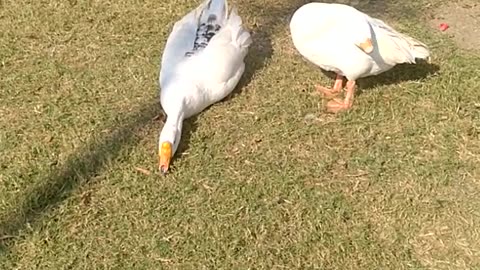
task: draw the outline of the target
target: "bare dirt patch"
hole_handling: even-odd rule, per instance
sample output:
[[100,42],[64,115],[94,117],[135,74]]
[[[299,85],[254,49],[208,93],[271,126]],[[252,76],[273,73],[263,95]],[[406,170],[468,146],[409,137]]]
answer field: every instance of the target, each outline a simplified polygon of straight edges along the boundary
[[446,23],[450,27],[444,32],[453,39],[460,48],[468,50],[480,50],[480,4],[470,0],[463,1],[453,2],[443,5],[436,10],[430,21],[431,26],[439,29],[441,23]]

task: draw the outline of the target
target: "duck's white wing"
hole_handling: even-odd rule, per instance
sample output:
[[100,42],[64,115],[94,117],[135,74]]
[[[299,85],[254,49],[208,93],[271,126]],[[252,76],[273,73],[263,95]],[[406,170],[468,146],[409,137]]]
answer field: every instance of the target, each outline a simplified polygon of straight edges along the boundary
[[172,77],[170,73],[175,72],[175,67],[185,59],[185,53],[193,48],[200,15],[207,2],[206,1],[186,15],[180,20],[175,23],[171,32],[168,38],[162,55],[160,75],[160,84],[164,85],[166,80]]
[[427,46],[423,43],[413,38],[398,32],[381,20],[370,17],[368,20],[375,34],[375,38],[378,45],[379,51],[378,51],[384,62],[392,66],[397,64],[406,63],[415,63],[415,59],[429,59],[430,53]]

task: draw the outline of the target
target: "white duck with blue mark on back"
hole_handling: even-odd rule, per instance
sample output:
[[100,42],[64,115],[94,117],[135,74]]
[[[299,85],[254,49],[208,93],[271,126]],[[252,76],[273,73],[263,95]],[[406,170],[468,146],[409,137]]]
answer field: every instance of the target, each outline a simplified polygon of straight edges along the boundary
[[160,99],[162,107],[167,116],[165,123],[159,137],[159,169],[163,174],[168,171],[171,160],[177,149],[180,142],[183,120],[199,113],[211,105],[221,100],[231,93],[238,83],[245,69],[244,59],[252,42],[250,34],[242,25],[242,21],[235,8],[229,14],[227,0],[206,0],[174,25],[173,29],[167,40],[162,58],[159,80],[161,90]]
[[416,59],[430,60],[430,53],[426,45],[419,41],[396,31],[382,21],[371,17],[353,7],[341,4],[317,3],[309,3],[299,8],[294,14],[290,22],[290,30],[294,46],[308,60],[325,70],[335,72],[337,76],[332,90],[318,85],[317,90],[321,91],[325,96],[333,98],[342,91],[344,76],[348,80],[346,86],[346,94],[344,99],[333,99],[326,105],[329,112],[337,112],[350,109],[353,103],[354,93],[357,79],[382,73],[401,63],[416,63]]

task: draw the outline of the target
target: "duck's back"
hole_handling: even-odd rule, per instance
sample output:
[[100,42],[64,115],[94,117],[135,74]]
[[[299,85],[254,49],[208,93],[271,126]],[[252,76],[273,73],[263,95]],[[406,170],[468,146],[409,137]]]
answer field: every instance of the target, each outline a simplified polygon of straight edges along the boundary
[[[366,18],[364,14],[349,6],[338,4],[316,3],[309,3],[298,9],[292,17],[290,24],[290,28],[293,42],[298,51],[306,58],[310,61],[324,69],[335,72],[348,77],[359,77],[368,72],[373,66],[372,59],[366,54],[359,50],[351,39],[349,33],[355,31],[355,25],[366,24]],[[356,66],[351,64],[356,62]]]

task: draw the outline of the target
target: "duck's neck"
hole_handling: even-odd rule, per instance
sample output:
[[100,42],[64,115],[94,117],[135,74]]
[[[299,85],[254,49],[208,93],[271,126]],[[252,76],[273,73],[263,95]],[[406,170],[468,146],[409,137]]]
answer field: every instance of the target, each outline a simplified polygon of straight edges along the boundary
[[167,142],[171,143],[172,147],[172,155],[174,154],[177,148],[180,141],[183,123],[184,117],[184,109],[183,102],[176,106],[172,107],[167,113],[167,118],[160,135],[159,141],[159,145],[162,145],[162,143]]
[[164,127],[167,127],[178,130],[177,131],[177,132],[181,132],[184,118],[184,116],[183,105],[181,109],[179,106],[179,109],[169,113],[167,116],[166,121]]

